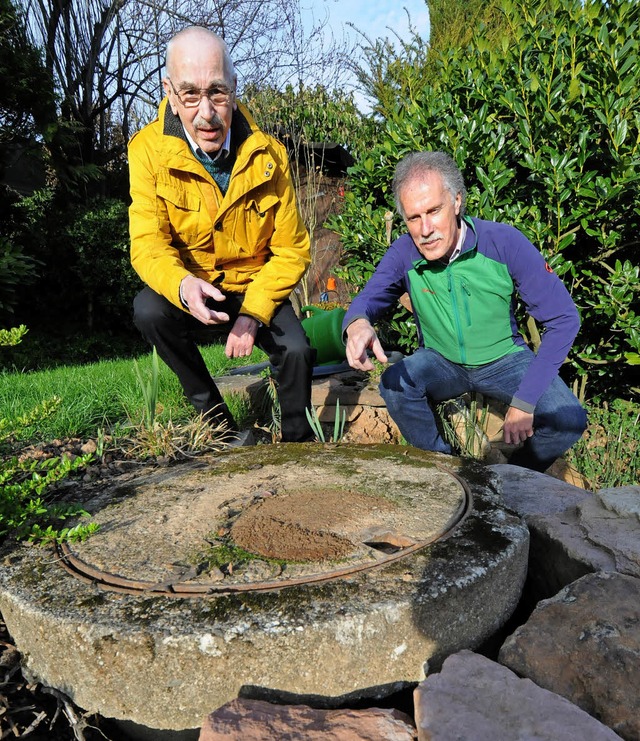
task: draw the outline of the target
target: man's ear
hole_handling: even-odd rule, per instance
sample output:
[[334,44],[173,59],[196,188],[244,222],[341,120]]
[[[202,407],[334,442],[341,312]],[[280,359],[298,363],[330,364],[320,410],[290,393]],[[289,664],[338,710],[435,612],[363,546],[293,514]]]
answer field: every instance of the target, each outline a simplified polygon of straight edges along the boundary
[[178,115],[178,105],[174,102],[172,94],[172,90],[168,80],[165,76],[162,81],[164,91],[168,98],[171,109],[174,115]]
[[462,202],[462,196],[460,192],[457,193],[454,203],[455,209],[455,213],[457,217],[460,217],[460,213]]

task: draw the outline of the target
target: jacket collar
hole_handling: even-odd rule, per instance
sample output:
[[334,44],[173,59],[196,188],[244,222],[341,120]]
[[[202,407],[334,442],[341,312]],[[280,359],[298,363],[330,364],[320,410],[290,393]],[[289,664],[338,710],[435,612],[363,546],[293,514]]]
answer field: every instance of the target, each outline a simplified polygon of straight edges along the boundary
[[477,248],[478,239],[477,230],[473,219],[465,214],[462,218],[466,223],[468,228],[464,243],[462,247],[461,254],[462,255]]

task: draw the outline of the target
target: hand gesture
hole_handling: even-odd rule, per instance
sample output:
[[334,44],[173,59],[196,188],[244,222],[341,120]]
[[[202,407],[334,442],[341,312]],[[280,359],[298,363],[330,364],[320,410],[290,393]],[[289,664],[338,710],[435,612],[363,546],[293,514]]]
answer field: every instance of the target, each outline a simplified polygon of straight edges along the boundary
[[225,301],[225,296],[221,291],[209,283],[192,275],[188,275],[181,281],[181,296],[183,300],[187,305],[189,311],[194,317],[205,325],[220,324],[228,322],[230,318],[228,314],[210,309],[206,306],[205,302],[207,298],[212,298],[216,301]]
[[373,327],[367,319],[361,318],[351,323],[346,330],[347,336],[346,356],[350,366],[355,369],[360,370],[373,370],[374,366],[367,354],[367,350],[371,350],[376,358],[376,359],[385,364],[388,359],[384,352]]

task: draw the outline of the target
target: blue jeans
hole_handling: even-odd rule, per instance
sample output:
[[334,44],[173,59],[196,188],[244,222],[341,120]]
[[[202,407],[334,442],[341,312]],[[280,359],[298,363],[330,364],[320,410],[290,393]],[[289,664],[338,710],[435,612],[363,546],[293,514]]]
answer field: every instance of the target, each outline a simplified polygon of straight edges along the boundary
[[[509,405],[534,355],[528,348],[479,367],[464,367],[450,362],[434,350],[421,348],[412,355],[389,367],[381,376],[380,391],[389,412],[407,442],[418,448],[452,454],[451,446],[443,439],[436,423],[432,404],[454,398],[466,392],[479,392]],[[508,462],[539,471],[545,470],[580,438],[587,425],[586,413],[577,399],[560,378],[557,376],[536,404],[534,415],[534,434],[511,457]]]

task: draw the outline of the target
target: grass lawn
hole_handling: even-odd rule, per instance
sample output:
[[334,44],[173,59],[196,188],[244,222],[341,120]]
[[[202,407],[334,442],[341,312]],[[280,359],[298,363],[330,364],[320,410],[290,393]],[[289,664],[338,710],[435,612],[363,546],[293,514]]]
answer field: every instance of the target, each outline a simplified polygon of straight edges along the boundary
[[[109,429],[131,421],[138,422],[143,418],[144,404],[142,391],[132,359],[122,360],[111,360],[83,365],[63,366],[48,370],[23,373],[7,372],[0,373],[0,418],[15,420],[46,400],[57,396],[61,402],[55,414],[37,421],[23,432],[29,441],[38,441],[69,437],[94,437],[99,429]],[[193,417],[193,410],[184,397],[176,377],[161,361],[159,365],[158,413],[159,419],[178,421]],[[203,347],[202,353],[213,377],[223,375],[235,367],[261,362],[267,358],[257,348],[250,357],[230,360],[224,354],[224,345],[215,344]],[[151,353],[136,358],[143,379],[151,375]]]

